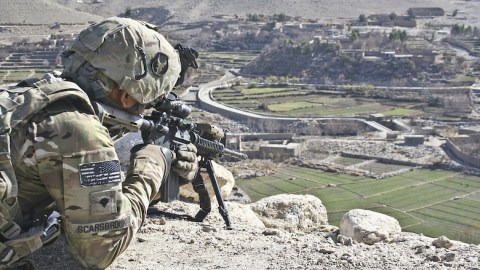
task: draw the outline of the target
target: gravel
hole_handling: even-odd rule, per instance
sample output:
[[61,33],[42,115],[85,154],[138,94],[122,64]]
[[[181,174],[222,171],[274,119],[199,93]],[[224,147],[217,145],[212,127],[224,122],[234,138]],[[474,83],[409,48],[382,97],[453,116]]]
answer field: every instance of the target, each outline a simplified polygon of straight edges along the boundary
[[[250,225],[248,221],[237,217],[242,214],[237,210],[235,202],[228,204],[235,230],[226,230],[218,213],[211,213],[204,223],[196,223],[157,216],[150,216],[146,223],[132,241],[131,246],[112,265],[109,269],[234,269],[242,270],[261,269],[409,269],[480,269],[480,247],[451,240],[453,246],[449,248],[438,248],[432,245],[434,239],[411,233],[402,233],[388,242],[380,242],[373,245],[358,243],[343,245],[335,239],[338,231],[290,232]],[[35,254],[32,258],[39,269],[79,269],[63,250],[63,241],[58,241],[53,245],[48,247]],[[194,213],[198,206],[179,202],[156,206],[159,210],[181,214]]]

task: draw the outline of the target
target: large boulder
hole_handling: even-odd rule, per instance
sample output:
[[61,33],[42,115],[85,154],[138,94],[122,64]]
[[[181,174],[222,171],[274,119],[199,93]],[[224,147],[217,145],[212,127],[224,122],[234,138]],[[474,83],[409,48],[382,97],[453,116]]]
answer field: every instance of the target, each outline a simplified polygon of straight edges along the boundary
[[120,138],[114,141],[114,144],[116,152],[121,164],[122,170],[126,172],[130,164],[130,152],[131,148],[138,144],[144,143],[143,142],[140,132],[131,132]]
[[309,232],[323,229],[324,225],[328,224],[327,212],[320,199],[312,195],[304,195],[283,194],[279,195],[268,197],[250,205],[251,209],[258,215],[267,228],[275,228],[282,229],[293,232],[298,231]]
[[[235,179],[230,171],[221,165],[212,160],[212,165],[214,169],[218,184],[219,185],[221,194],[223,199],[227,199],[231,192],[235,184]],[[189,201],[199,202],[198,195],[193,189],[193,187],[191,184],[187,184],[180,187],[179,196]],[[214,193],[210,178],[207,172],[202,171],[201,174],[204,180],[207,189],[210,195],[211,200],[214,201],[216,200],[215,193]]]
[[391,238],[392,236],[401,232],[401,228],[398,222],[395,218],[379,213],[367,210],[359,209],[352,209],[345,214],[342,218],[340,226],[340,235],[349,237],[358,242],[372,245],[377,242],[386,240]]

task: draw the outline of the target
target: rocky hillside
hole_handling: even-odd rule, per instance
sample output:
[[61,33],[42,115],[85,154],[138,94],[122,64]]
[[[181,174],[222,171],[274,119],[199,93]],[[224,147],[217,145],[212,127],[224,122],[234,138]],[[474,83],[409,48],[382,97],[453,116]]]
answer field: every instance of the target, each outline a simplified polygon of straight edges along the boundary
[[85,23],[89,21],[94,21],[98,20],[102,17],[100,16],[74,9],[76,8],[66,7],[58,4],[54,1],[48,0],[37,0],[33,1],[27,0],[3,0],[1,3],[2,7],[0,11],[0,24],[45,24],[49,25],[55,22],[66,23]]
[[283,46],[277,49],[265,52],[259,57],[242,68],[242,73],[248,74],[268,76],[272,75],[279,76],[299,77],[306,82],[310,83],[325,84],[353,84],[396,85],[401,81],[406,86],[417,86],[422,84],[422,73],[435,73],[442,72],[445,67],[441,65],[433,65],[426,61],[416,61],[405,59],[386,61],[370,61],[362,59],[357,59],[353,56],[341,55],[335,44],[325,44],[313,45],[303,44],[299,45]]
[[188,22],[195,21],[211,20],[214,15],[227,15],[231,16],[236,15],[244,16],[249,13],[270,15],[282,13],[292,16],[300,16],[307,19],[309,18],[316,19],[320,18],[325,19],[332,19],[341,17],[346,18],[357,18],[359,14],[384,13],[395,12],[399,14],[405,13],[409,7],[439,6],[451,13],[455,8],[456,1],[448,0],[426,0],[421,2],[413,0],[404,0],[400,1],[390,0],[377,1],[371,0],[299,0],[295,1],[281,0],[254,0],[232,1],[210,0],[192,0],[178,1],[156,0],[103,0],[103,3],[92,5],[93,0],[83,0],[83,3],[75,3],[79,1],[63,0],[50,0],[71,8],[75,8],[103,16],[122,13],[126,8],[147,7],[163,7],[171,12],[174,21],[184,21]]
[[165,0],[84,0],[80,1],[70,0],[38,0],[34,1],[22,0],[3,0],[0,12],[0,23],[39,23],[59,21],[64,22],[68,21],[75,22],[79,20],[88,21],[95,17],[84,14],[82,19],[82,12],[93,14],[102,17],[117,15],[130,8],[149,7],[163,7],[171,13],[173,21],[179,21],[190,22],[208,20],[212,20],[214,15],[244,16],[249,13],[270,15],[283,13],[292,16],[315,19],[358,18],[359,14],[388,13],[394,12],[401,15],[410,7],[438,6],[444,8],[450,15],[456,7],[463,11],[472,5],[465,1],[439,0],[427,0],[423,1],[407,0],[400,1],[390,0],[377,1],[373,0],[298,0],[293,2],[286,0],[254,0],[236,1],[202,0],[169,1]]
[[[433,269],[463,269],[476,270],[480,269],[480,247],[449,240],[443,237],[436,239],[410,233],[401,232],[397,221],[390,217],[363,210],[351,211],[343,220],[340,228],[328,225],[325,209],[318,198],[307,195],[281,195],[267,198],[252,204],[227,203],[234,229],[226,230],[222,219],[215,209],[202,224],[175,219],[165,213],[181,215],[187,214],[192,215],[198,211],[198,205],[180,202],[161,204],[150,210],[150,216],[125,253],[119,257],[109,269],[236,269],[240,270],[263,269]],[[79,269],[65,253],[61,239],[32,257],[38,269]]]

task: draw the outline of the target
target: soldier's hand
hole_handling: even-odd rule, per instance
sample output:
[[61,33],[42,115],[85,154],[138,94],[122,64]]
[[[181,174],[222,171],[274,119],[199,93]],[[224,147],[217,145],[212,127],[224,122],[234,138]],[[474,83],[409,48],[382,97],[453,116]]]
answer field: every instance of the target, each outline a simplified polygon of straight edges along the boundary
[[193,180],[198,170],[198,160],[196,155],[197,151],[196,147],[192,143],[187,145],[180,145],[175,152],[176,157],[172,165],[172,170],[176,172],[179,176],[181,178],[189,182]]

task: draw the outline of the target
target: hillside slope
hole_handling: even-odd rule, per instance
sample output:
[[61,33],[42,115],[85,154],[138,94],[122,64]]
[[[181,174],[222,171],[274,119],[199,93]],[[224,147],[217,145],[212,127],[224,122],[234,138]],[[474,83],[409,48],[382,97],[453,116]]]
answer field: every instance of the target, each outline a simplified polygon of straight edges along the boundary
[[233,1],[209,0],[189,0],[181,1],[155,0],[104,0],[103,3],[93,5],[89,4],[92,0],[84,0],[82,4],[74,1],[66,0],[50,0],[67,6],[71,8],[79,8],[86,11],[104,16],[107,15],[115,15],[124,12],[126,8],[131,8],[139,6],[162,6],[170,11],[174,15],[175,20],[188,21],[198,21],[211,19],[212,15],[236,15],[243,16],[249,13],[263,14],[270,15],[282,13],[292,16],[300,16],[304,18],[325,19],[334,19],[339,17],[350,18],[358,18],[359,14],[384,13],[395,12],[399,14],[405,13],[409,7],[413,7],[438,6],[444,8],[450,14],[456,8],[455,3],[464,1],[440,0],[426,0],[422,1],[408,0],[397,1],[395,0],[385,0],[381,1],[369,0],[300,0],[293,1],[285,0],[255,0]]
[[479,5],[478,1],[442,0],[427,0],[423,1],[409,0],[398,1],[394,0],[385,0],[381,1],[369,0],[299,0],[295,1],[283,0],[254,0],[236,1],[202,0],[171,1],[165,0],[104,0],[100,3],[96,3],[92,0],[75,1],[71,0],[39,0],[35,1],[21,0],[3,0],[0,15],[0,23],[13,22],[19,23],[26,22],[41,22],[89,20],[95,18],[81,13],[81,11],[103,17],[114,16],[125,12],[128,8],[149,7],[163,7],[173,15],[172,20],[177,21],[191,22],[196,21],[211,20],[213,15],[235,15],[244,16],[249,13],[270,15],[282,13],[292,16],[300,16],[304,18],[318,19],[357,18],[361,14],[384,13],[392,13],[403,14],[411,7],[442,7],[448,15],[458,8],[461,12],[474,13],[468,11]]
[[[433,238],[410,233],[403,233],[387,242],[379,242],[373,245],[358,243],[344,245],[333,240],[334,232],[329,232],[328,225],[323,231],[303,232],[289,232],[281,229],[265,228],[249,215],[248,206],[227,202],[234,229],[225,230],[223,222],[215,207],[204,223],[197,223],[162,217],[155,215],[150,216],[127,250],[107,269],[135,269],[139,270],[156,269],[187,270],[234,269],[238,270],[279,269],[325,270],[344,269],[432,269],[459,269],[478,270],[480,247],[455,241],[450,248],[432,246]],[[32,258],[38,270],[62,269],[81,270],[65,252],[61,239],[35,254]],[[178,202],[156,205],[160,212],[175,213],[179,215],[197,213],[198,205]]]
[[53,1],[49,0],[37,0],[33,1],[29,0],[2,0],[1,3],[2,7],[0,10],[0,24],[51,24],[55,22],[66,23],[84,23],[97,20],[101,18],[100,16],[87,13],[59,5]]
[[421,74],[427,72],[434,73],[443,72],[446,67],[439,65],[433,65],[426,61],[399,60],[391,61],[369,61],[357,59],[353,57],[339,55],[334,44],[323,44],[319,45],[306,45],[302,47],[282,47],[278,49],[265,52],[257,58],[246,65],[242,69],[242,73],[265,76],[281,76],[298,77],[309,83],[324,84],[354,84],[361,83],[390,86],[402,81],[403,85],[410,86],[420,86],[429,82],[425,80],[421,81]]

